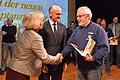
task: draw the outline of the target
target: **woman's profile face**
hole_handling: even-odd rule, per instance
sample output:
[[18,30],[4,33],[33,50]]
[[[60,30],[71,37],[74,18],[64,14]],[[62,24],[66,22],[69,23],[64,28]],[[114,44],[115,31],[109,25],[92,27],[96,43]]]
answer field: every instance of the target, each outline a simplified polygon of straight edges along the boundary
[[39,29],[42,29],[43,27],[44,22],[44,18],[40,19],[40,25]]

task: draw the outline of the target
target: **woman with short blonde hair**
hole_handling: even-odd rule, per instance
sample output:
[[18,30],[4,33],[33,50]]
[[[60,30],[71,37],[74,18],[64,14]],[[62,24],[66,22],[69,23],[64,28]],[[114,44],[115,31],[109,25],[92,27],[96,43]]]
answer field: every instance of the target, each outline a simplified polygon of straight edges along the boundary
[[24,17],[23,22],[23,27],[26,29],[38,29],[38,28],[42,29],[43,27],[44,19],[44,15],[42,13],[38,12],[31,12],[29,13]]
[[9,63],[6,76],[6,80],[30,80],[30,76],[32,75],[33,76],[39,76],[41,73],[42,66],[42,62],[49,64],[54,64],[58,63],[62,61],[61,54],[58,53],[56,56],[52,56],[48,54],[47,53],[45,49],[43,44],[43,40],[42,37],[36,32],[43,28],[44,19],[44,15],[42,13],[36,12],[31,12],[27,14],[26,14],[23,20],[23,25],[25,29],[24,32],[22,32],[18,39],[15,47],[14,48],[13,56],[12,57]]

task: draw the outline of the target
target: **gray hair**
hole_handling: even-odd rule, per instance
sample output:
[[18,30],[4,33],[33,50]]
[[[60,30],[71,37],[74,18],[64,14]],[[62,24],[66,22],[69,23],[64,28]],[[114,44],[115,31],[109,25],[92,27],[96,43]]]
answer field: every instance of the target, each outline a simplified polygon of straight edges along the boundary
[[84,14],[88,14],[91,19],[92,17],[92,13],[90,9],[86,6],[81,6],[83,7],[79,7],[78,10],[79,11],[80,10],[81,12],[82,10]]

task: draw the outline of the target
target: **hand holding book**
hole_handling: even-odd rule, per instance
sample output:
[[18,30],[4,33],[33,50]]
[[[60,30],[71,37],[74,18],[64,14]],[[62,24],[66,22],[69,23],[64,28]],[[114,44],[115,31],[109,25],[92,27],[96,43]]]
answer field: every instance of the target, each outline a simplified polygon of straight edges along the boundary
[[91,54],[87,54],[85,58],[85,61],[93,61],[93,58]]

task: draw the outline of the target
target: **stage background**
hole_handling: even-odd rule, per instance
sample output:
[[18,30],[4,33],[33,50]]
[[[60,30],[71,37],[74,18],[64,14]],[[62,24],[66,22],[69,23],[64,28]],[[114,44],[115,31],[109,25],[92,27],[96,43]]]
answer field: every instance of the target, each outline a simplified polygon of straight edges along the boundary
[[22,20],[24,15],[29,12],[34,11],[41,11],[45,14],[46,18],[46,20],[47,20],[49,16],[48,9],[52,4],[56,4],[62,7],[63,13],[62,17],[61,22],[66,25],[68,24],[68,0],[0,0],[0,27],[4,24],[4,20],[7,20],[5,19],[11,16],[14,18],[14,23],[12,23],[18,27],[21,27],[22,26],[21,23]]

